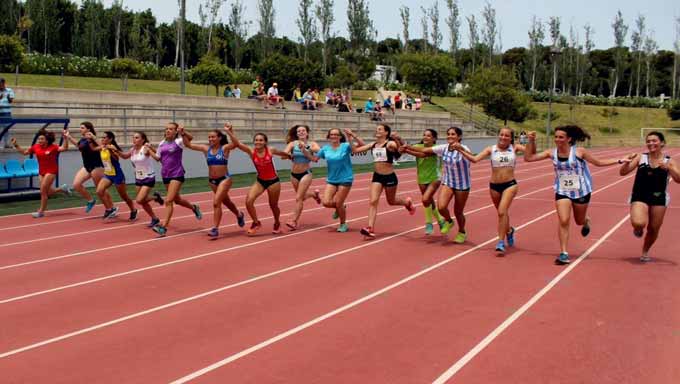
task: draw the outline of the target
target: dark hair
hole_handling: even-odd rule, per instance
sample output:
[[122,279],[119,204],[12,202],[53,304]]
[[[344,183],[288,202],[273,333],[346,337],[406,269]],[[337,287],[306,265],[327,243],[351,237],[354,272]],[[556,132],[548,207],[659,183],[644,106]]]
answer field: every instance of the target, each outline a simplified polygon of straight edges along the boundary
[[[396,144],[396,141],[392,138],[391,137],[391,128],[389,125],[385,124],[380,124],[377,126],[382,126],[387,133],[387,142],[391,141],[395,141]],[[397,159],[399,159],[401,155],[402,154],[398,152],[393,156]]]
[[574,145],[578,142],[582,142],[592,137],[580,127],[576,125],[566,125],[564,126],[559,126],[555,128],[555,131],[561,131],[565,132],[569,139],[570,139],[569,144]]
[[56,139],[54,133],[46,130],[46,129],[43,128],[39,130],[37,136],[44,136],[46,140],[48,145],[50,145],[54,143]]
[[261,132],[257,132],[253,137],[253,142],[257,136],[262,136],[264,138],[265,144],[265,146],[268,142],[268,138],[266,134]]
[[111,144],[118,150],[121,151],[121,149],[119,145],[117,143],[115,139],[115,135],[113,132],[109,131],[105,131],[104,133],[107,138],[111,140]]
[[510,145],[511,144],[513,144],[514,146],[515,140],[514,142],[515,136],[515,131],[511,128],[506,126],[499,128],[499,135],[501,130],[505,129],[510,131],[511,139]]
[[328,130],[326,137],[326,139],[330,139],[330,135],[333,130],[337,130],[340,136],[340,142],[343,143],[347,141],[347,140],[343,132],[338,128],[332,128]]
[[292,127],[289,130],[286,137],[286,142],[289,143],[299,139],[298,135],[297,134],[297,129],[300,127],[304,127],[309,135],[310,129],[307,125],[301,124],[297,124]]
[[145,144],[149,142],[147,136],[144,132],[140,131],[137,131],[134,133],[139,134],[143,141],[143,144]]
[[80,126],[85,126],[86,129],[94,135],[96,136],[96,134],[94,126],[91,122],[87,121],[81,122]]
[[215,133],[218,137],[220,146],[224,146],[224,145],[228,144],[228,139],[226,135],[217,129],[213,129],[211,132]]
[[462,129],[456,126],[450,126],[447,130],[447,135],[450,130],[454,130],[459,138],[460,136],[460,141],[462,142],[463,133]]
[[644,137],[648,138],[648,137],[653,135],[658,137],[659,140],[663,143],[665,143],[665,139],[664,135],[660,132],[656,131],[651,131]]
[[[434,139],[435,144],[438,138],[438,134],[436,130],[428,128],[429,129],[425,129],[424,132],[430,132],[430,133]],[[422,141],[421,139],[420,144],[424,144],[423,139]]]
[[[173,125],[175,130],[177,131],[179,127],[179,124],[173,121],[172,121],[167,124],[169,125]],[[178,137],[179,133],[180,132],[176,132],[175,136],[175,140]]]

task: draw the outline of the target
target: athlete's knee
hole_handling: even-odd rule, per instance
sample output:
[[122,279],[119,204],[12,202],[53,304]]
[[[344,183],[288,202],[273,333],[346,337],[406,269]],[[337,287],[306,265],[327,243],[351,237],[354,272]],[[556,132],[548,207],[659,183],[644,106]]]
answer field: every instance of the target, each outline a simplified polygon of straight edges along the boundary
[[378,206],[379,202],[379,197],[375,197],[377,198],[370,198],[369,203],[370,206]]
[[498,209],[498,216],[501,220],[502,219],[508,216],[508,210],[506,209]]
[[428,207],[432,205],[434,201],[433,200],[432,198],[423,198],[422,201],[422,203],[424,207]]

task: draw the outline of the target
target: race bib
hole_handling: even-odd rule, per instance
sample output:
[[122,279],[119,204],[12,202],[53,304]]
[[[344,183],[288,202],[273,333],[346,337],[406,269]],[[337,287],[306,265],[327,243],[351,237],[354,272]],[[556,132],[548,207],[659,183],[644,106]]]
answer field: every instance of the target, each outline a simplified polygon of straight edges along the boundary
[[146,176],[143,170],[139,169],[137,169],[136,168],[135,173],[137,179],[142,179]]
[[372,152],[374,160],[374,162],[386,162],[388,161],[387,154],[387,149],[385,148],[373,148]]
[[110,173],[114,171],[113,168],[112,163],[108,161],[104,161],[106,162],[103,162],[105,172]]
[[499,155],[497,159],[499,164],[500,164],[504,166],[509,164],[510,162],[509,156],[505,155]]
[[580,190],[580,179],[579,175],[575,174],[561,173],[559,177],[560,190],[568,192],[576,191]]

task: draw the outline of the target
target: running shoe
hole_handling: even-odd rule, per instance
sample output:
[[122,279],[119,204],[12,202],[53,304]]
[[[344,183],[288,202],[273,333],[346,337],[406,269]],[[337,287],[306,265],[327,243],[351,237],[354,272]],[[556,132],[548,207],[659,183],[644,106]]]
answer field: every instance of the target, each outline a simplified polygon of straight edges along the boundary
[[297,223],[296,223],[292,221],[288,221],[287,223],[286,221],[286,226],[292,231],[296,230],[297,228]]
[[640,257],[640,262],[647,263],[645,262],[649,262],[651,261],[651,257],[648,256],[648,255],[644,255]]
[[96,204],[96,200],[94,199],[92,200],[87,202],[85,210],[85,213],[90,213],[92,209],[93,209]]
[[201,220],[202,218],[202,214],[198,205],[194,204],[192,209],[195,215],[197,220]]
[[581,231],[581,235],[584,237],[588,236],[590,232],[591,229],[590,226],[591,223],[589,218],[587,218],[585,224],[582,226]]
[[158,218],[152,218],[151,222],[148,225],[149,228],[153,228],[153,227],[158,225],[159,223],[160,225],[160,219]]
[[514,246],[515,238],[514,240],[515,229],[516,228],[512,227],[510,228],[510,232],[508,232],[506,236],[508,245],[509,247],[513,247]]
[[347,224],[346,223],[342,223],[337,229],[337,232],[343,233],[348,232],[349,229]]
[[239,212],[239,214],[237,217],[237,222],[239,227],[244,227],[245,225],[245,216],[243,212]]
[[442,229],[446,223],[446,221],[442,219],[440,220],[438,220],[438,224],[440,233],[441,233]]
[[467,233],[465,232],[458,232],[454,239],[454,242],[460,244],[464,243],[465,242],[467,237]]
[[405,207],[407,211],[408,211],[410,215],[414,215],[416,211],[416,210],[411,198],[409,196],[406,200],[407,204]]
[[427,235],[431,235],[433,232],[433,224],[431,223],[426,223],[425,226],[425,234]]
[[[339,219],[339,215],[336,209],[331,217],[335,220]],[[346,203],[344,206],[343,204],[343,208],[347,209]]]
[[219,236],[219,231],[217,227],[213,227],[208,233],[208,236],[215,238]]
[[634,236],[638,238],[639,238],[643,237],[644,233],[644,229],[642,228],[635,228],[633,232]]
[[251,227],[247,230],[247,232],[249,235],[253,235],[260,229],[262,225],[261,222],[257,221],[255,221],[251,223]]
[[162,205],[164,205],[164,200],[159,192],[155,191],[153,194],[154,200],[157,204]]
[[44,212],[35,212],[30,215],[34,218],[40,218],[44,217]]
[[376,236],[371,227],[365,227],[360,230],[360,232],[361,234],[366,237],[370,239],[374,239]]
[[558,265],[563,265],[570,264],[571,260],[570,262],[569,255],[565,252],[561,252],[558,257],[555,261],[555,264]]
[[280,234],[282,233],[281,226],[280,222],[275,222],[273,226],[272,234]]
[[113,209],[105,209],[105,211],[102,218],[105,219],[107,219],[110,214],[112,210]]
[[137,220],[138,210],[139,209],[135,209],[130,212],[129,222],[130,221],[135,221]]
[[70,197],[71,196],[73,195],[73,191],[72,191],[71,187],[66,184],[62,184],[60,188],[66,195]]
[[440,232],[443,234],[448,234],[454,224],[454,220],[452,219],[449,221],[444,221],[443,225],[440,226]]
[[495,251],[497,252],[498,256],[504,256],[505,252],[505,244],[503,240],[499,240],[496,246]]
[[119,209],[118,207],[113,207],[109,212],[108,216],[104,217],[107,219],[111,219],[117,217],[117,216]]
[[156,232],[160,237],[164,237],[166,235],[167,231],[168,230],[164,227],[160,225],[157,225],[152,228],[154,232]]
[[320,192],[317,188],[316,190],[315,188],[313,197],[317,204],[321,204]]

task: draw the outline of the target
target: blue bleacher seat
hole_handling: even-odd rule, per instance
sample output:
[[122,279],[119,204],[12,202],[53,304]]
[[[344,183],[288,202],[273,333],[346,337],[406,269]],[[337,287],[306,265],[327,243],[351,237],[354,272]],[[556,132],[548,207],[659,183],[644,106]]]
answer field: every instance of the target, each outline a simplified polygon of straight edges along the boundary
[[7,173],[8,173],[12,175],[12,177],[26,177],[30,176],[30,174],[24,171],[24,170],[19,161],[14,159],[9,159],[11,160],[7,160],[5,165]]
[[5,167],[1,162],[0,165],[0,179],[9,179],[13,177],[12,174],[8,173],[5,169]]
[[34,158],[28,158],[24,160],[23,168],[26,173],[27,173],[27,176],[38,176],[39,174],[39,166],[38,161]]

